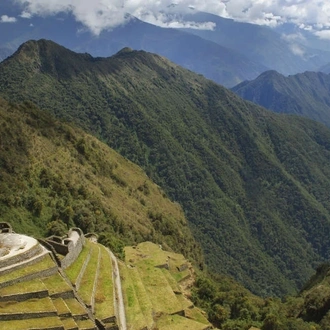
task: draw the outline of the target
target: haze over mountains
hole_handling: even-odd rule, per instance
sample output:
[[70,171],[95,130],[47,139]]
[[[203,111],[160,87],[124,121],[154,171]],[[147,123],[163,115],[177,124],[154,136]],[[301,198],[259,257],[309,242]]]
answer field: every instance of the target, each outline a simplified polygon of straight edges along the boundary
[[286,77],[275,71],[267,71],[254,80],[243,82],[231,89],[236,93],[245,99],[256,103],[276,112],[283,113],[300,115],[321,122],[330,127],[330,75],[320,72],[307,72]]
[[198,22],[209,21],[216,23],[215,30],[189,29],[184,29],[205,39],[212,41],[230,49],[232,49],[243,54],[249,58],[254,59],[257,63],[261,63],[267,67],[286,75],[301,72],[308,70],[312,71],[318,69],[321,63],[327,63],[329,59],[329,52],[313,49],[300,43],[299,40],[291,40],[269,28],[253,24],[240,22],[205,13],[197,13],[197,14],[186,16],[187,20],[194,20]]
[[[152,52],[166,57],[180,65],[228,87],[232,87],[240,82],[253,79],[263,72],[270,69],[276,70],[284,74],[292,74],[309,70],[316,70],[328,63],[329,53],[323,50],[312,49],[296,40],[285,39],[282,35],[267,27],[252,24],[236,22],[229,19],[201,12],[193,15],[185,15],[182,19],[198,23],[211,22],[215,26],[214,30],[191,29],[180,30],[160,27],[147,23],[128,15],[126,17],[126,23],[110,30],[103,30],[98,37],[92,34],[80,23],[76,22],[72,15],[63,13],[48,17],[42,17],[36,16],[29,19],[20,18],[14,23],[0,23],[0,31],[11,27],[9,32],[0,33],[0,60],[4,58],[15,51],[21,43],[31,39],[50,39],[72,50],[79,52],[87,52],[94,56],[108,57],[114,54],[124,47]],[[3,8],[4,13],[9,9]]]
[[93,58],[89,55],[74,53],[50,41],[41,40],[25,43],[15,55],[0,64],[0,91],[2,96],[13,101],[31,100],[42,109],[50,111],[57,116],[71,121],[93,133],[128,158],[142,166],[170,197],[182,205],[194,234],[202,245],[207,262],[211,269],[231,275],[259,294],[281,294],[296,291],[312,273],[313,267],[327,258],[329,253],[328,234],[330,230],[330,205],[326,196],[330,186],[329,176],[330,132],[325,127],[306,119],[280,116],[245,102],[227,90],[156,55],[125,49],[110,58]]

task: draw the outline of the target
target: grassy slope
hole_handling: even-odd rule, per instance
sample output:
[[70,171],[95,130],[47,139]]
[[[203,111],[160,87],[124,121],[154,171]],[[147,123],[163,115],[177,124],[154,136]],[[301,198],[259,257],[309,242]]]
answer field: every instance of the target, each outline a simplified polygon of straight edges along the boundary
[[[123,155],[143,166],[147,172],[169,195],[183,206],[196,238],[202,243],[208,263],[213,269],[231,274],[259,294],[281,294],[295,291],[310,276],[314,265],[328,256],[329,246],[326,233],[330,230],[330,203],[326,196],[330,186],[329,178],[330,134],[324,127],[306,120],[273,114],[243,101],[223,88],[193,73],[180,68],[162,58],[143,52],[123,51],[109,59],[94,59],[87,55],[78,55],[50,42],[28,42],[12,57],[0,65],[0,93],[7,98],[17,100],[29,99],[60,117],[70,120],[100,137]],[[156,232],[160,231],[180,241],[185,237],[184,231],[178,232],[171,227],[171,218],[165,221],[163,213],[149,208],[148,215]],[[141,181],[133,187],[133,192],[142,205],[148,190]],[[136,221],[134,236],[145,239],[149,235]],[[96,165],[104,158],[92,155],[87,162],[100,169],[104,167]],[[116,215],[123,199],[121,195],[120,203],[113,204],[111,212]],[[127,178],[123,170],[121,178]]]
[[[0,125],[1,147],[0,162],[2,170],[0,180],[0,188],[1,221],[9,221],[16,231],[37,236],[45,236],[50,225],[53,229],[57,227],[77,225],[86,232],[94,231],[100,234],[100,240],[119,253],[124,243],[133,243],[149,239],[181,251],[200,261],[200,253],[189,231],[182,211],[178,205],[170,202],[164,195],[160,188],[150,181],[143,171],[94,138],[41,112],[30,104],[15,106],[0,99]],[[151,212],[159,214],[172,230],[178,233],[176,237],[156,229],[150,216]]]
[[286,77],[274,71],[269,71],[264,73],[254,80],[242,83],[231,89],[242,97],[265,107],[276,112],[301,115],[323,123],[330,127],[330,99],[329,95],[330,87],[330,75],[325,73],[307,72]]

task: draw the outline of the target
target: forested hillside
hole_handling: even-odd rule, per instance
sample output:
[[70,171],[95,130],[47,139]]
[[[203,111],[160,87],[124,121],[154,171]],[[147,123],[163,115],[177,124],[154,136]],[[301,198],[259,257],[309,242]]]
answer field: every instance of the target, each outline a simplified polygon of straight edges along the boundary
[[244,101],[226,89],[200,76],[179,67],[159,56],[125,49],[110,58],[94,58],[87,54],[76,54],[47,40],[27,42],[10,58],[0,65],[0,92],[3,97],[17,101],[30,100],[43,109],[71,121],[94,134],[126,157],[142,166],[150,177],[160,185],[170,197],[182,205],[194,235],[202,245],[208,266],[213,270],[230,274],[256,293],[281,295],[297,291],[312,273],[315,266],[329,256],[330,206],[328,195],[330,184],[330,131],[323,126],[305,119],[275,114]]
[[330,74],[318,72],[307,72],[286,77],[274,71],[267,71],[254,80],[244,82],[231,89],[245,99],[256,103],[276,112],[283,113],[300,115],[323,123],[329,127],[330,125]]
[[203,262],[199,245],[193,239],[182,210],[179,205],[170,201],[162,190],[149,179],[142,170],[93,137],[76,128],[55,119],[46,112],[42,112],[28,101],[18,106],[0,99],[0,164],[1,168],[0,185],[0,221],[11,222],[15,231],[40,237],[52,234],[63,235],[71,226],[79,226],[85,233],[94,232],[99,233],[100,241],[121,255],[124,245],[133,244],[149,240],[161,244],[166,248],[182,252],[197,263]]

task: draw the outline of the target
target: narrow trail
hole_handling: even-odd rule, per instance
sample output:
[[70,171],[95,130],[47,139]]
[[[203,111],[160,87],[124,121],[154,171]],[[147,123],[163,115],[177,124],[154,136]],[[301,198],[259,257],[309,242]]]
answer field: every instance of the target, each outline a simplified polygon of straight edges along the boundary
[[122,293],[122,289],[120,276],[118,264],[117,259],[113,253],[109,250],[108,249],[111,259],[112,259],[113,269],[113,279],[115,291],[115,307],[117,312],[118,324],[120,330],[127,330],[125,309],[123,297]]

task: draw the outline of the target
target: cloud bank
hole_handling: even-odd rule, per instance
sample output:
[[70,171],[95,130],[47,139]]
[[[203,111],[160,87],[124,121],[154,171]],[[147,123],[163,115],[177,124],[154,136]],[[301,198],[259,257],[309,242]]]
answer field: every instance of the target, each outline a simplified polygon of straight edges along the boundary
[[6,15],[2,15],[0,18],[0,23],[14,23],[18,20],[14,17],[10,17]]
[[105,29],[110,29],[124,23],[127,18],[127,13],[152,24],[167,27],[187,27],[209,29],[214,27],[211,22],[200,23],[192,22],[184,22],[176,13],[192,12],[192,9],[207,12],[241,21],[263,25],[274,26],[287,22],[291,22],[300,26],[307,26],[321,38],[328,38],[330,34],[330,1],[326,0],[175,0],[132,0],[19,0],[11,0],[21,5],[23,17],[38,15],[52,15],[62,12],[71,12],[77,20],[90,29],[94,34],[98,34]]

